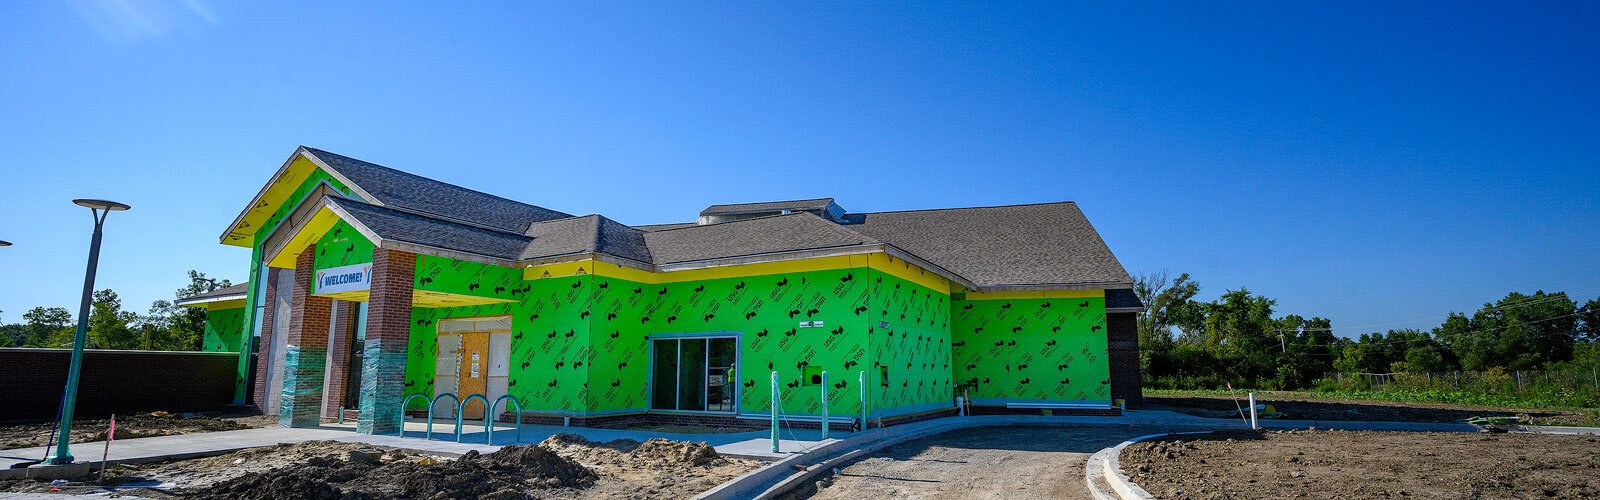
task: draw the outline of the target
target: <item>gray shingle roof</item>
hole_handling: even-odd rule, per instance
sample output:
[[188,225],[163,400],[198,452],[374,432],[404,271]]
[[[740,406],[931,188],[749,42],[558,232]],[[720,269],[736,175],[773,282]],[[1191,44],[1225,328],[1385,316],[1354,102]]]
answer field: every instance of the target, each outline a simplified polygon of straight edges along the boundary
[[1130,277],[1074,202],[1044,204],[851,214],[846,216],[846,227],[883,241],[946,269],[982,287],[1013,285],[1091,285],[1132,283]]
[[515,260],[533,239],[523,235],[464,224],[347,199],[336,199],[331,202],[382,239],[427,246],[510,260]]
[[657,265],[712,259],[756,255],[770,253],[833,248],[876,243],[873,239],[807,212],[799,212],[790,214],[762,217],[730,222],[642,233]]
[[386,206],[427,213],[444,218],[453,219],[520,233],[536,222],[572,217],[564,213],[491,195],[315,148],[305,147],[306,150],[377,199],[371,200]]
[[177,300],[176,304],[180,305],[199,302],[204,302],[236,296],[241,298],[248,292],[248,282],[244,283],[235,284],[212,291],[192,295]]
[[746,203],[712,205],[701,211],[699,215],[737,214],[742,213],[779,211],[784,210],[798,211],[805,210],[816,210],[824,208],[834,202],[834,198],[824,198]]
[[[313,148],[305,149],[381,202],[383,206],[339,198],[332,202],[383,239],[464,252],[509,261],[527,260],[595,252],[656,266],[686,262],[885,243],[982,288],[1014,286],[1070,286],[1124,290],[1133,281],[1077,206],[1070,202],[1024,205],[848,214],[843,225],[804,211],[830,207],[833,198],[713,205],[701,215],[790,210],[795,213],[704,225],[692,223],[627,226],[595,214],[578,217],[490,195]],[[1137,300],[1108,292],[1108,307],[1137,307]]]
[[542,222],[531,225],[526,235],[532,237],[532,241],[521,252],[519,259],[538,259],[578,253],[603,253],[647,264],[651,262],[651,254],[645,243],[642,231],[619,223],[599,215],[588,215]]

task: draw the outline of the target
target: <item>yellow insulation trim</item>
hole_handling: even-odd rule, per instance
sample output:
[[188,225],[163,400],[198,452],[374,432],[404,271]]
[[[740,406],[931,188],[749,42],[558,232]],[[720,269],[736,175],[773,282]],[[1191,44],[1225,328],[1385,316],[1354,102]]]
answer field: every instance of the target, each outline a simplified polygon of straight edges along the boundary
[[317,211],[294,235],[290,241],[276,254],[268,258],[268,265],[275,268],[294,268],[299,253],[309,246],[315,243],[341,219],[329,208],[325,206]]
[[[424,290],[413,290],[413,296],[412,303],[413,307],[432,308],[455,307],[516,302],[512,300]],[[370,298],[370,290],[360,290],[325,294],[315,294],[316,296],[325,297],[336,300],[355,302],[368,302]]]
[[245,299],[237,299],[233,300],[210,302],[205,304],[206,309],[211,310],[218,310],[240,308],[244,307],[245,303]]
[[723,266],[656,273],[590,259],[586,260],[528,267],[524,269],[524,280],[532,280],[592,274],[648,284],[656,284],[743,277],[811,271],[866,267],[867,261],[864,255],[847,255],[728,266]]
[[951,290],[951,283],[943,277],[905,260],[896,258],[886,253],[874,253],[868,255],[868,263],[871,268],[932,289],[944,294],[949,294]]
[[297,155],[279,179],[267,188],[255,205],[249,208],[239,224],[230,231],[229,237],[225,239],[224,244],[249,248],[253,243],[255,232],[287,199],[312,173],[318,167],[303,155]]
[[591,259],[571,262],[534,266],[524,268],[524,280],[531,280],[588,275],[598,275],[648,284],[657,284],[815,271],[867,267],[949,294],[951,286],[948,280],[916,265],[883,253],[873,253],[713,267],[656,273]]

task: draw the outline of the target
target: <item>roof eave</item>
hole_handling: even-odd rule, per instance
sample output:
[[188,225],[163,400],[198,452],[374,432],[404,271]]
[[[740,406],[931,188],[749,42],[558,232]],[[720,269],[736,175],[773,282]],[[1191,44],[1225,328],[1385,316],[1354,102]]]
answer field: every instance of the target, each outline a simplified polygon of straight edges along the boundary
[[986,292],[1036,291],[1077,290],[1101,290],[1130,289],[1134,286],[1131,281],[1087,281],[1083,282],[1049,283],[982,285],[974,288],[975,291]]
[[175,306],[198,307],[209,303],[222,302],[234,300],[241,300],[247,298],[245,293],[223,295],[192,299],[180,299],[173,302]]

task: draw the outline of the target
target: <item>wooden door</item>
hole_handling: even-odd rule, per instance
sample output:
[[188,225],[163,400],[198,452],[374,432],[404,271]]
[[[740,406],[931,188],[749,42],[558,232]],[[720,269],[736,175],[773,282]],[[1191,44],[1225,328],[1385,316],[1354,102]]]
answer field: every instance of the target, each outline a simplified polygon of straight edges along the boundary
[[[489,334],[480,332],[460,333],[461,345],[460,365],[458,375],[459,395],[464,401],[467,396],[474,394],[487,395],[487,386],[489,361]],[[487,408],[482,402],[474,400],[464,405],[462,412],[466,419],[482,419]]]

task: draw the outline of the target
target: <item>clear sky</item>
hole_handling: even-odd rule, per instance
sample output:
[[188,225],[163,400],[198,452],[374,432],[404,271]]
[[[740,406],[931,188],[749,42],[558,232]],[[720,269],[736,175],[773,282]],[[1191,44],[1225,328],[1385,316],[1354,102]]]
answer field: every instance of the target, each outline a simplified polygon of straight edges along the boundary
[[88,212],[69,203],[73,197],[105,197],[133,205],[108,221],[98,287],[116,289],[137,312],[181,286],[188,268],[239,281],[247,275],[248,250],[217,244],[224,228],[299,144],[310,145],[569,213],[601,213],[629,224],[687,221],[711,203],[832,196],[852,212],[1077,200],[1130,272],[1192,272],[1211,296],[1242,286],[1279,299],[1279,312],[1330,317],[1341,335],[1397,326],[1432,327],[1451,310],[1471,310],[1510,291],[1567,290],[1587,300],[1600,290],[1600,2],[1150,3],[880,5],[864,2],[619,3],[588,9],[521,2],[166,2],[79,0],[71,2],[4,2],[0,16],[0,238],[16,244],[0,251],[0,321],[15,322],[35,304],[76,308],[90,228]]

